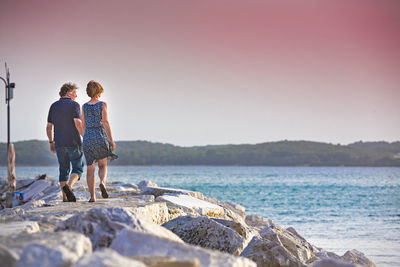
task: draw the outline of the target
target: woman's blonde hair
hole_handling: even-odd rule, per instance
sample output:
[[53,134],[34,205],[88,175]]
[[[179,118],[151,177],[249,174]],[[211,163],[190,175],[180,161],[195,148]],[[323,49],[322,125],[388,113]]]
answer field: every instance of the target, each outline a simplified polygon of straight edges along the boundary
[[87,85],[86,91],[88,96],[91,97],[95,97],[95,96],[104,92],[104,90],[103,88],[98,82],[91,80]]

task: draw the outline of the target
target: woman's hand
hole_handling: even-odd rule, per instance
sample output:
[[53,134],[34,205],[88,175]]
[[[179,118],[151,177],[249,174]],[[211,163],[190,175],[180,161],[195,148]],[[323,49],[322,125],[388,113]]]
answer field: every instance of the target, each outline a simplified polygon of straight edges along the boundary
[[116,146],[115,142],[113,141],[111,141],[111,151],[113,152],[115,150]]
[[55,154],[56,154],[55,145],[54,141],[50,143],[50,151]]

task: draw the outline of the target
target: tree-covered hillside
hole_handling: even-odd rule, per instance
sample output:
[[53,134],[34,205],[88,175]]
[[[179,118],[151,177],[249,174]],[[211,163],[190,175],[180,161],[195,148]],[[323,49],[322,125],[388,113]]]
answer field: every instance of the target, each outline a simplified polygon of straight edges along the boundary
[[[283,141],[257,144],[200,146],[190,147],[180,147],[169,144],[155,143],[144,141],[119,141],[116,152],[120,158],[111,164],[116,165],[232,165],[255,166],[400,166],[400,142],[389,143],[385,142],[359,142],[344,146],[324,143],[305,141]],[[57,165],[56,156],[49,151],[49,144],[45,141],[32,140],[15,143],[17,165],[29,165],[33,166],[46,165]],[[6,144],[0,143],[0,165],[6,165]]]

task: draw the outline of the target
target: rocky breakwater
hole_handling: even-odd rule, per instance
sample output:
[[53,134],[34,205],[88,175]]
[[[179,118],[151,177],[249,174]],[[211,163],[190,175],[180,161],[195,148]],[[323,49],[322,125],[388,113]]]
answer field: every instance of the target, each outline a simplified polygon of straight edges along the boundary
[[[24,194],[24,202],[10,209],[3,206],[0,212],[0,266],[166,266],[233,266],[237,267],[276,266],[376,266],[363,254],[355,249],[340,256],[310,244],[292,228],[284,229],[269,219],[246,214],[244,208],[237,204],[206,197],[201,193],[178,189],[160,187],[150,181],[142,181],[138,185],[115,182],[107,184],[110,198],[104,200],[99,197],[96,203],[88,203],[89,194],[83,182],[79,182],[73,187],[78,202],[62,202],[58,184],[55,180],[47,177],[40,179],[18,179],[17,189]],[[4,197],[7,186],[5,180],[0,180],[0,192]]]

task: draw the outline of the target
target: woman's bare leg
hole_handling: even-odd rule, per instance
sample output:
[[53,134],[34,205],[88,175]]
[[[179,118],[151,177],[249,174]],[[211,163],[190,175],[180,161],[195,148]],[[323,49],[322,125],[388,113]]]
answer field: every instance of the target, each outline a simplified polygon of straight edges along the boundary
[[99,166],[98,174],[100,179],[100,183],[106,186],[107,172],[107,158],[103,158],[105,159],[98,160],[98,168]]
[[88,187],[90,194],[90,201],[94,201],[96,200],[95,189],[95,162],[93,162],[93,164],[87,166],[87,181]]

